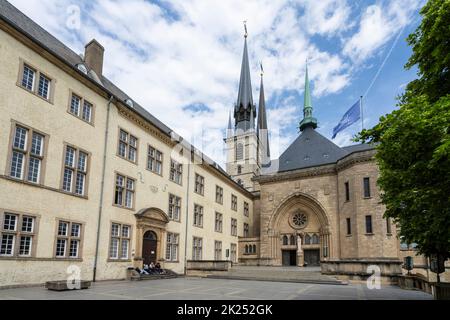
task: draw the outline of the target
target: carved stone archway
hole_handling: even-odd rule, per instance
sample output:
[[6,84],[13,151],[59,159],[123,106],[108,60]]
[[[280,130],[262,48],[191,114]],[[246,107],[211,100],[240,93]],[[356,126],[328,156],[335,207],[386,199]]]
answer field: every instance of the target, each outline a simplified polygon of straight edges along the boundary
[[135,215],[137,221],[136,225],[137,227],[136,244],[135,265],[140,268],[144,267],[143,266],[143,259],[142,255],[144,235],[146,232],[151,231],[155,233],[157,240],[157,261],[160,261],[163,267],[164,257],[164,250],[166,239],[166,226],[169,221],[167,214],[159,208],[150,207],[152,208],[146,208],[139,211]]
[[[297,235],[297,265],[304,265],[304,256],[300,241],[303,242],[305,234],[305,230],[308,230],[308,225],[309,221],[303,221],[303,216],[299,213],[304,213],[310,219],[315,221],[315,225],[320,238],[320,245],[316,245],[313,249],[320,250],[320,260],[327,260],[330,255],[329,249],[330,245],[330,228],[329,219],[324,208],[316,199],[309,195],[299,192],[288,195],[277,204],[279,205],[274,208],[273,213],[268,223],[268,230],[270,251],[272,255],[271,259],[275,265],[281,265],[281,259],[282,249],[294,249],[296,248],[283,247],[280,238],[287,232]],[[286,231],[286,224],[289,224],[290,231]]]

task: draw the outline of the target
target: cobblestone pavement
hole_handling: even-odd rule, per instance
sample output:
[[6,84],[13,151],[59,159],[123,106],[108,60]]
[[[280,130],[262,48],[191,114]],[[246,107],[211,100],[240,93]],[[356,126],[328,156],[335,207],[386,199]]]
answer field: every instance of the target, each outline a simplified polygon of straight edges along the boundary
[[351,284],[346,286],[293,283],[283,283],[259,281],[233,280],[190,278],[178,278],[174,279],[142,281],[137,282],[123,281],[99,282],[94,284],[87,290],[58,292],[49,291],[42,287],[21,288],[0,290],[0,300],[22,299],[81,300],[116,300],[129,299],[134,300],[138,299],[155,300],[245,300],[305,300],[340,299],[361,300],[372,299],[417,300],[432,299],[431,295],[418,291],[404,290],[394,286],[382,286],[380,290],[371,290],[361,284]]

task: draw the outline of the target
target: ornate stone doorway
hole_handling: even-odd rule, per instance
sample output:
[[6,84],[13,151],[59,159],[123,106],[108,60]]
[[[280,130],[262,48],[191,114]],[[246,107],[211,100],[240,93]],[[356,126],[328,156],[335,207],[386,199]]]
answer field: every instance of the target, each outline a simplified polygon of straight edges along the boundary
[[285,266],[296,266],[297,264],[297,251],[295,250],[282,250],[282,265]]
[[137,213],[135,215],[137,222],[137,233],[136,246],[135,265],[142,268],[143,264],[148,264],[151,262],[160,262],[164,268],[164,252],[166,236],[166,226],[169,221],[168,217],[165,212],[157,208],[147,208],[141,210]]
[[305,248],[304,253],[304,260],[305,266],[319,266],[320,264],[320,249],[310,249],[306,250]]
[[144,235],[143,238],[142,253],[143,263],[149,265],[151,262],[156,263],[157,261],[157,236],[155,232],[151,231],[147,231]]

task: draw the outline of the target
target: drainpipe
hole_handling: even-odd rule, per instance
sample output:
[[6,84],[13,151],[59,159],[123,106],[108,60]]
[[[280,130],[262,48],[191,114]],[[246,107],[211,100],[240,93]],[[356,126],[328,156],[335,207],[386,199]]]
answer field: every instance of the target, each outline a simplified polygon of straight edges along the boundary
[[190,159],[190,161],[188,161],[187,180],[186,202],[186,219],[185,236],[184,265],[184,275],[187,275],[187,246],[188,232],[189,212],[189,196],[190,176],[190,171],[192,156],[192,150],[189,155]]
[[98,222],[97,231],[96,246],[94,259],[93,274],[93,282],[97,281],[96,280],[96,276],[98,257],[100,236],[101,222],[103,207],[104,186],[105,180],[106,164],[107,152],[107,148],[109,132],[110,112],[112,102],[114,97],[111,95],[107,105],[107,112],[106,125],[104,139],[103,161],[102,166],[102,173],[100,193],[99,207],[98,216]]

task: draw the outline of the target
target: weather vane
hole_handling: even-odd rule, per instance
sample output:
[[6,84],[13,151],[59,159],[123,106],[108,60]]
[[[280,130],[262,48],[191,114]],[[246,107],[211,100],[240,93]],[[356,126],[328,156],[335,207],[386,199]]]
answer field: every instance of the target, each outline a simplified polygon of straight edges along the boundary
[[247,38],[248,34],[247,29],[247,24],[246,26],[247,20],[244,20],[243,23],[244,23],[244,27],[245,33],[244,37]]

